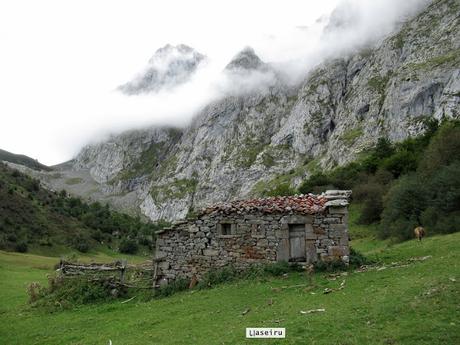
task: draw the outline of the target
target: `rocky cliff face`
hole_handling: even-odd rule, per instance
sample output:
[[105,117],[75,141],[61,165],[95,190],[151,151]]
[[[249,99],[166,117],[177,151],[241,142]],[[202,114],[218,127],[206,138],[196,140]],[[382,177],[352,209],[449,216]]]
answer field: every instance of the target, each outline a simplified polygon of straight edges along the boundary
[[[397,141],[422,132],[426,118],[460,117],[460,2],[456,0],[439,0],[432,3],[422,12],[403,25],[398,32],[384,40],[378,47],[360,51],[340,59],[326,62],[310,73],[299,86],[287,87],[276,79],[263,89],[244,94],[230,95],[210,104],[197,114],[190,125],[183,129],[155,128],[122,134],[103,143],[86,147],[70,166],[61,169],[61,182],[70,172],[85,171],[95,182],[98,198],[119,202],[128,195],[129,205],[152,219],[181,219],[190,211],[216,202],[248,197],[259,193],[265,188],[281,183],[289,183],[294,186],[316,169],[333,167],[353,160],[359,152],[375,143],[381,135]],[[251,69],[266,65],[250,49],[237,56],[244,69]],[[51,186],[57,179],[47,179]],[[78,184],[72,188],[78,195]],[[87,191],[87,196],[97,195]]]

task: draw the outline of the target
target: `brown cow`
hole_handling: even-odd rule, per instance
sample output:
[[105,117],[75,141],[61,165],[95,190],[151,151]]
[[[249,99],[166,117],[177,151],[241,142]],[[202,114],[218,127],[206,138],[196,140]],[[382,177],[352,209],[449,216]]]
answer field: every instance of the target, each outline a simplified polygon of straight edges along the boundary
[[415,238],[416,237],[420,242],[422,239],[426,234],[426,232],[424,228],[420,226],[419,226],[414,229]]

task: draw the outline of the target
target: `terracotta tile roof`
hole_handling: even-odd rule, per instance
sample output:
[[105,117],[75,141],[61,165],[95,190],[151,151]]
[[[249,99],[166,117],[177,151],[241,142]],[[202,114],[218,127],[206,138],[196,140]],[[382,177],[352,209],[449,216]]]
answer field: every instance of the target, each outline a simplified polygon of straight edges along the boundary
[[239,200],[217,204],[203,210],[199,215],[212,214],[231,214],[235,213],[240,214],[245,214],[257,212],[268,213],[291,213],[312,214],[321,212],[325,210],[328,199],[325,195],[319,195],[309,194],[307,195],[303,195],[276,197],[263,198],[244,200]]

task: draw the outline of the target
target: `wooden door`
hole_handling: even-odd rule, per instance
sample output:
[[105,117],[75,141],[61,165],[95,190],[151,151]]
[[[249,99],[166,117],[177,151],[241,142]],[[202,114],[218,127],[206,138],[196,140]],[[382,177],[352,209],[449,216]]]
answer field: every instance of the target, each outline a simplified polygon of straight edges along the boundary
[[305,224],[289,224],[289,236],[290,252],[289,261],[294,262],[306,262],[305,234]]

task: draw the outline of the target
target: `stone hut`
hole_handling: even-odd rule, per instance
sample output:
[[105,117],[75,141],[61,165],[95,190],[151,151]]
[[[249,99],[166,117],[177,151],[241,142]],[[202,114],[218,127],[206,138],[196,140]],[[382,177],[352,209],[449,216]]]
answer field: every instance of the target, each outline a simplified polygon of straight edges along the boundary
[[236,201],[214,205],[205,209],[194,219],[175,222],[173,226],[157,232],[156,248],[154,262],[154,286],[160,286],[178,278],[195,278],[199,280],[204,273],[214,268],[219,268],[230,264],[240,269],[244,269],[256,263],[271,263],[279,261],[298,262],[307,264],[319,261],[341,260],[348,264],[349,259],[347,206],[351,191],[340,191],[336,190],[317,195],[312,194]]

